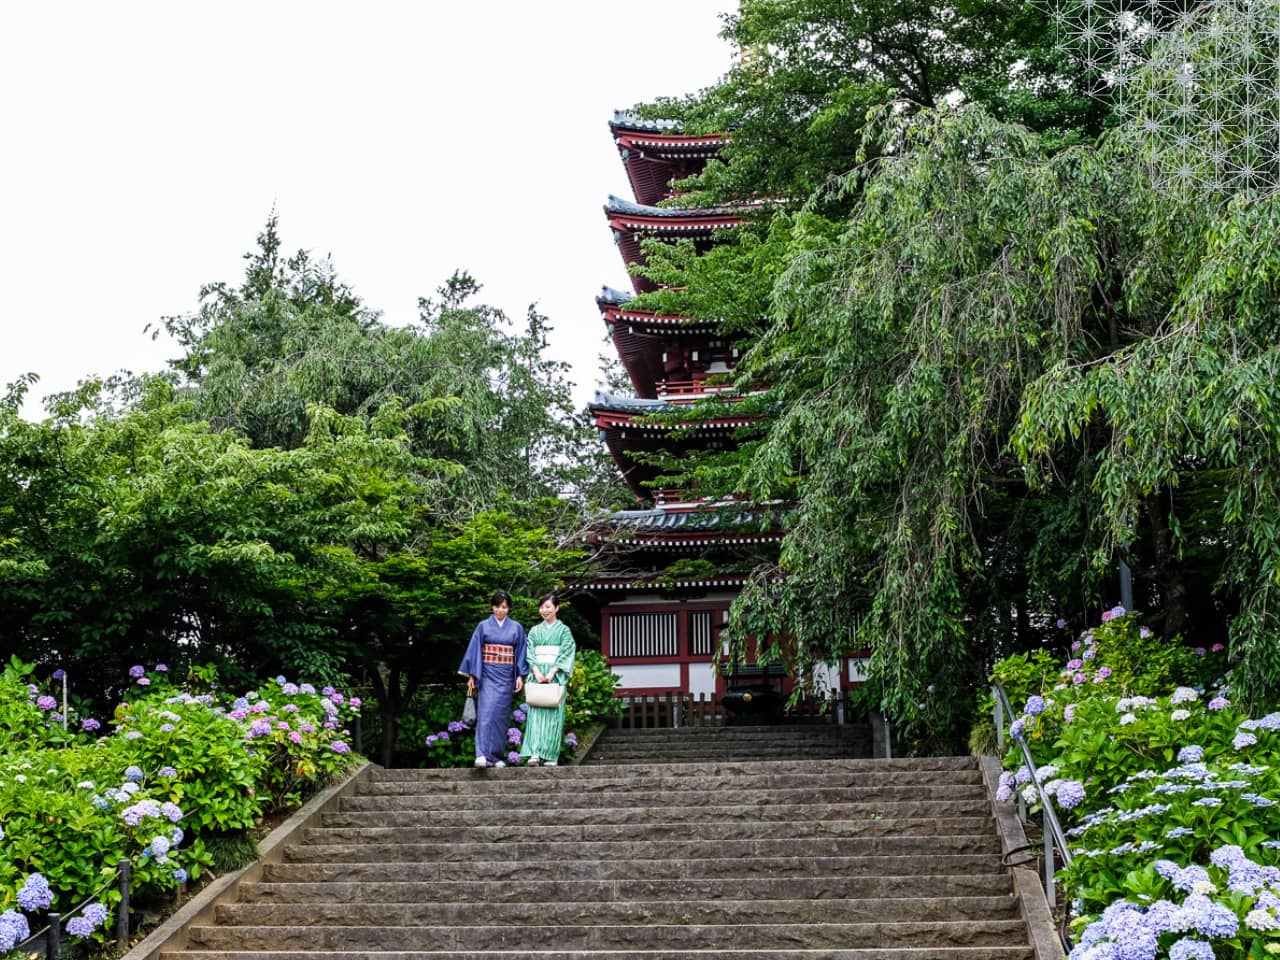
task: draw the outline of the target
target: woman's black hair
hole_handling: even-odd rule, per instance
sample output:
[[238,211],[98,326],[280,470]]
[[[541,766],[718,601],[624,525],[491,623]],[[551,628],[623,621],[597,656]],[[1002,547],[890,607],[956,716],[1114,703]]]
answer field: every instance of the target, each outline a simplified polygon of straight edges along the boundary
[[511,604],[511,598],[509,593],[504,590],[497,590],[491,595],[490,602],[490,606],[497,606],[506,603],[510,608]]
[[555,592],[554,591],[544,595],[539,598],[538,603],[539,608],[544,603],[549,601],[558,607],[560,602]]

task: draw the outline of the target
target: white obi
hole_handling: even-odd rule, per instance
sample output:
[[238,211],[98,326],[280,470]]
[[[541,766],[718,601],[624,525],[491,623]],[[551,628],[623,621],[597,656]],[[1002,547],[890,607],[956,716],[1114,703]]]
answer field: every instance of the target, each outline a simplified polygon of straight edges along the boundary
[[553,663],[558,659],[560,652],[560,646],[549,644],[539,644],[533,646],[533,656],[534,660],[540,663]]

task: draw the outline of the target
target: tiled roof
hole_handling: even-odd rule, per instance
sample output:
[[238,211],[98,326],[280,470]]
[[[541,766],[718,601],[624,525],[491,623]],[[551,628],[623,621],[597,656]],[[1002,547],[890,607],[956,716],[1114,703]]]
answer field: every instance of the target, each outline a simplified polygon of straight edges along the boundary
[[600,295],[597,296],[597,302],[604,304],[622,305],[634,298],[635,294],[630,292],[622,291],[607,285],[602,285]]
[[651,414],[669,412],[680,408],[663,400],[655,399],[644,399],[597,391],[594,399],[589,405],[589,409],[594,413],[597,409],[611,412],[645,414]]
[[614,119],[610,122],[610,127],[619,127],[627,129],[658,133],[681,133],[681,127],[679,121],[667,119],[657,120],[647,120],[641,119],[629,111],[614,110]]
[[636,216],[676,218],[713,215],[732,215],[741,213],[741,209],[727,206],[709,207],[662,207],[640,204],[610,195],[604,209],[607,214],[618,214]]
[[735,529],[750,525],[760,526],[763,515],[757,511],[728,508],[671,511],[661,507],[650,509],[617,511],[609,515],[607,523],[614,528],[640,532],[662,532],[679,531],[688,533],[715,530]]

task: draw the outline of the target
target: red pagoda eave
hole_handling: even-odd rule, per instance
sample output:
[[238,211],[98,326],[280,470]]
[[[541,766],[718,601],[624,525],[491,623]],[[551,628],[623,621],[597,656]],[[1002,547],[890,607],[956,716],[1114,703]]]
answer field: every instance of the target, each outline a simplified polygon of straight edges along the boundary
[[695,580],[664,580],[660,582],[648,577],[603,577],[584,583],[572,585],[576,589],[617,590],[656,590],[667,591],[696,588],[740,587],[746,584],[749,578],[747,574],[714,576]]
[[651,216],[632,214],[614,214],[609,217],[610,227],[621,233],[641,232],[668,235],[675,237],[697,234],[705,234],[715,230],[735,227],[743,222],[737,213],[714,213],[710,212],[675,216]]
[[661,315],[645,311],[628,310],[618,306],[609,306],[602,309],[602,315],[607,323],[618,325],[632,325],[641,329],[649,327],[662,327],[664,332],[675,332],[697,334],[713,334],[718,326],[714,323],[695,321],[676,315]]
[[648,431],[657,434],[670,432],[677,429],[714,430],[728,430],[749,425],[756,421],[752,418],[721,418],[695,423],[691,422],[677,426],[642,421],[653,414],[641,414],[607,411],[600,411],[595,414],[594,424],[599,428],[607,430],[614,429],[628,429]]
[[720,533],[714,531],[682,535],[670,533],[663,534],[627,533],[622,531],[614,534],[614,539],[624,539],[628,544],[639,547],[677,547],[719,545],[745,545],[780,542],[782,538],[782,533],[748,535],[742,534]]

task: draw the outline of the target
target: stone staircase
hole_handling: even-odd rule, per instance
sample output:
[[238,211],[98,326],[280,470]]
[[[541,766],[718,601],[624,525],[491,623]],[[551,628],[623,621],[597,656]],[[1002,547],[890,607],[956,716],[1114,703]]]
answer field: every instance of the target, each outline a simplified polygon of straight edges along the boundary
[[871,756],[871,735],[868,727],[859,725],[839,726],[828,723],[813,724],[685,727],[674,729],[615,729],[604,731],[584,762],[591,765],[681,762],[696,762],[849,758]]
[[242,884],[238,901],[217,906],[213,923],[189,926],[187,948],[160,955],[168,960],[468,960],[670,960],[718,957],[734,960],[1030,960],[1035,957],[1008,871],[1001,868],[999,842],[979,770],[968,758],[913,760],[824,759],[738,762],[706,759],[701,763],[482,770],[378,770],[284,853],[284,862],[264,865],[260,882]]

